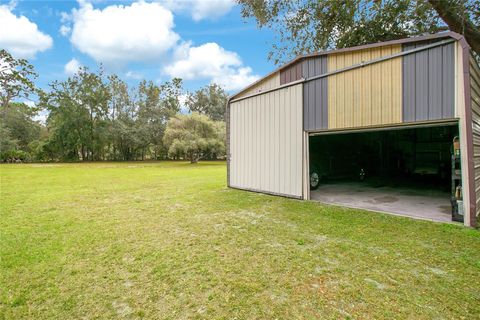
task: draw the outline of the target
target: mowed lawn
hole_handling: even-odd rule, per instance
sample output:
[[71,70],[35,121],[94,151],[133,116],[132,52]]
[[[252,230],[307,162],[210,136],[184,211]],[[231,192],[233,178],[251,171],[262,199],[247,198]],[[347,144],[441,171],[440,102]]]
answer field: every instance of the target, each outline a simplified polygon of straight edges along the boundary
[[456,225],[434,223],[235,190],[226,188],[226,167],[224,162],[206,162],[194,165],[180,162],[124,163],[1,165],[0,271],[0,317],[8,319],[116,319],[120,318],[181,319],[287,319],[346,318],[472,319],[480,317],[480,231]]

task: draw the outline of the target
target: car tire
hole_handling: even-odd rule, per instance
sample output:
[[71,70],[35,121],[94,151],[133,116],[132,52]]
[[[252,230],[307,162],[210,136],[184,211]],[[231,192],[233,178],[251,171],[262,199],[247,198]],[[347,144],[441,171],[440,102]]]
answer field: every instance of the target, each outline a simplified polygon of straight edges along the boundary
[[362,183],[365,179],[366,175],[366,171],[362,168],[361,167],[359,174],[359,179]]
[[318,188],[320,184],[321,177],[318,171],[313,170],[310,174],[310,190],[314,190],[318,189]]

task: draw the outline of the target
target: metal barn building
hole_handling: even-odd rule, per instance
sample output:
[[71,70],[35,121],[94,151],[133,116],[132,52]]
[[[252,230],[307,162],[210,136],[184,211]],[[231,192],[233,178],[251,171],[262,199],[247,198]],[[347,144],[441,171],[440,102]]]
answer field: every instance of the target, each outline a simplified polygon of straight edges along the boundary
[[[300,56],[230,97],[227,108],[227,178],[229,187],[301,199],[311,199],[380,211],[395,212],[396,208],[410,207],[415,218],[415,211],[426,212],[430,209],[442,211],[448,219],[461,220],[468,226],[475,226],[480,213],[480,70],[464,38],[459,34],[447,32]],[[356,197],[366,205],[347,202]],[[376,190],[382,190],[381,198],[377,198]],[[367,204],[384,203],[378,208]],[[413,199],[418,195],[426,195],[421,200]],[[327,194],[335,200],[328,201]]]

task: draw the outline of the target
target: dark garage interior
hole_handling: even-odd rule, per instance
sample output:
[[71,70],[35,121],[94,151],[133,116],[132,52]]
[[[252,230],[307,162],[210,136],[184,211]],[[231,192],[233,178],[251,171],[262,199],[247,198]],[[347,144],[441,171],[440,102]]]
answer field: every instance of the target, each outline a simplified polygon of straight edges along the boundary
[[309,143],[311,199],[323,202],[396,214],[437,221],[452,221],[452,207],[456,208],[456,201],[461,201],[461,187],[459,158],[452,155],[459,155],[458,132],[458,124],[401,129],[400,128],[349,133],[341,133],[315,134],[310,137]]

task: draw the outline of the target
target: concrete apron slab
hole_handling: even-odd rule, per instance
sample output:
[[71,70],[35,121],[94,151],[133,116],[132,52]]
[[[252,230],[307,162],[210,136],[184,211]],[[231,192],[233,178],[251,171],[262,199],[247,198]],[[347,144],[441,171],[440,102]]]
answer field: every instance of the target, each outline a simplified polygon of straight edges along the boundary
[[311,199],[323,203],[373,211],[409,217],[419,219],[439,222],[452,223],[451,216],[451,206],[448,192],[444,192],[428,189],[417,189],[401,187],[389,187],[387,186],[377,187],[358,182],[343,182],[341,183],[331,183],[322,185],[316,190],[311,190]]

